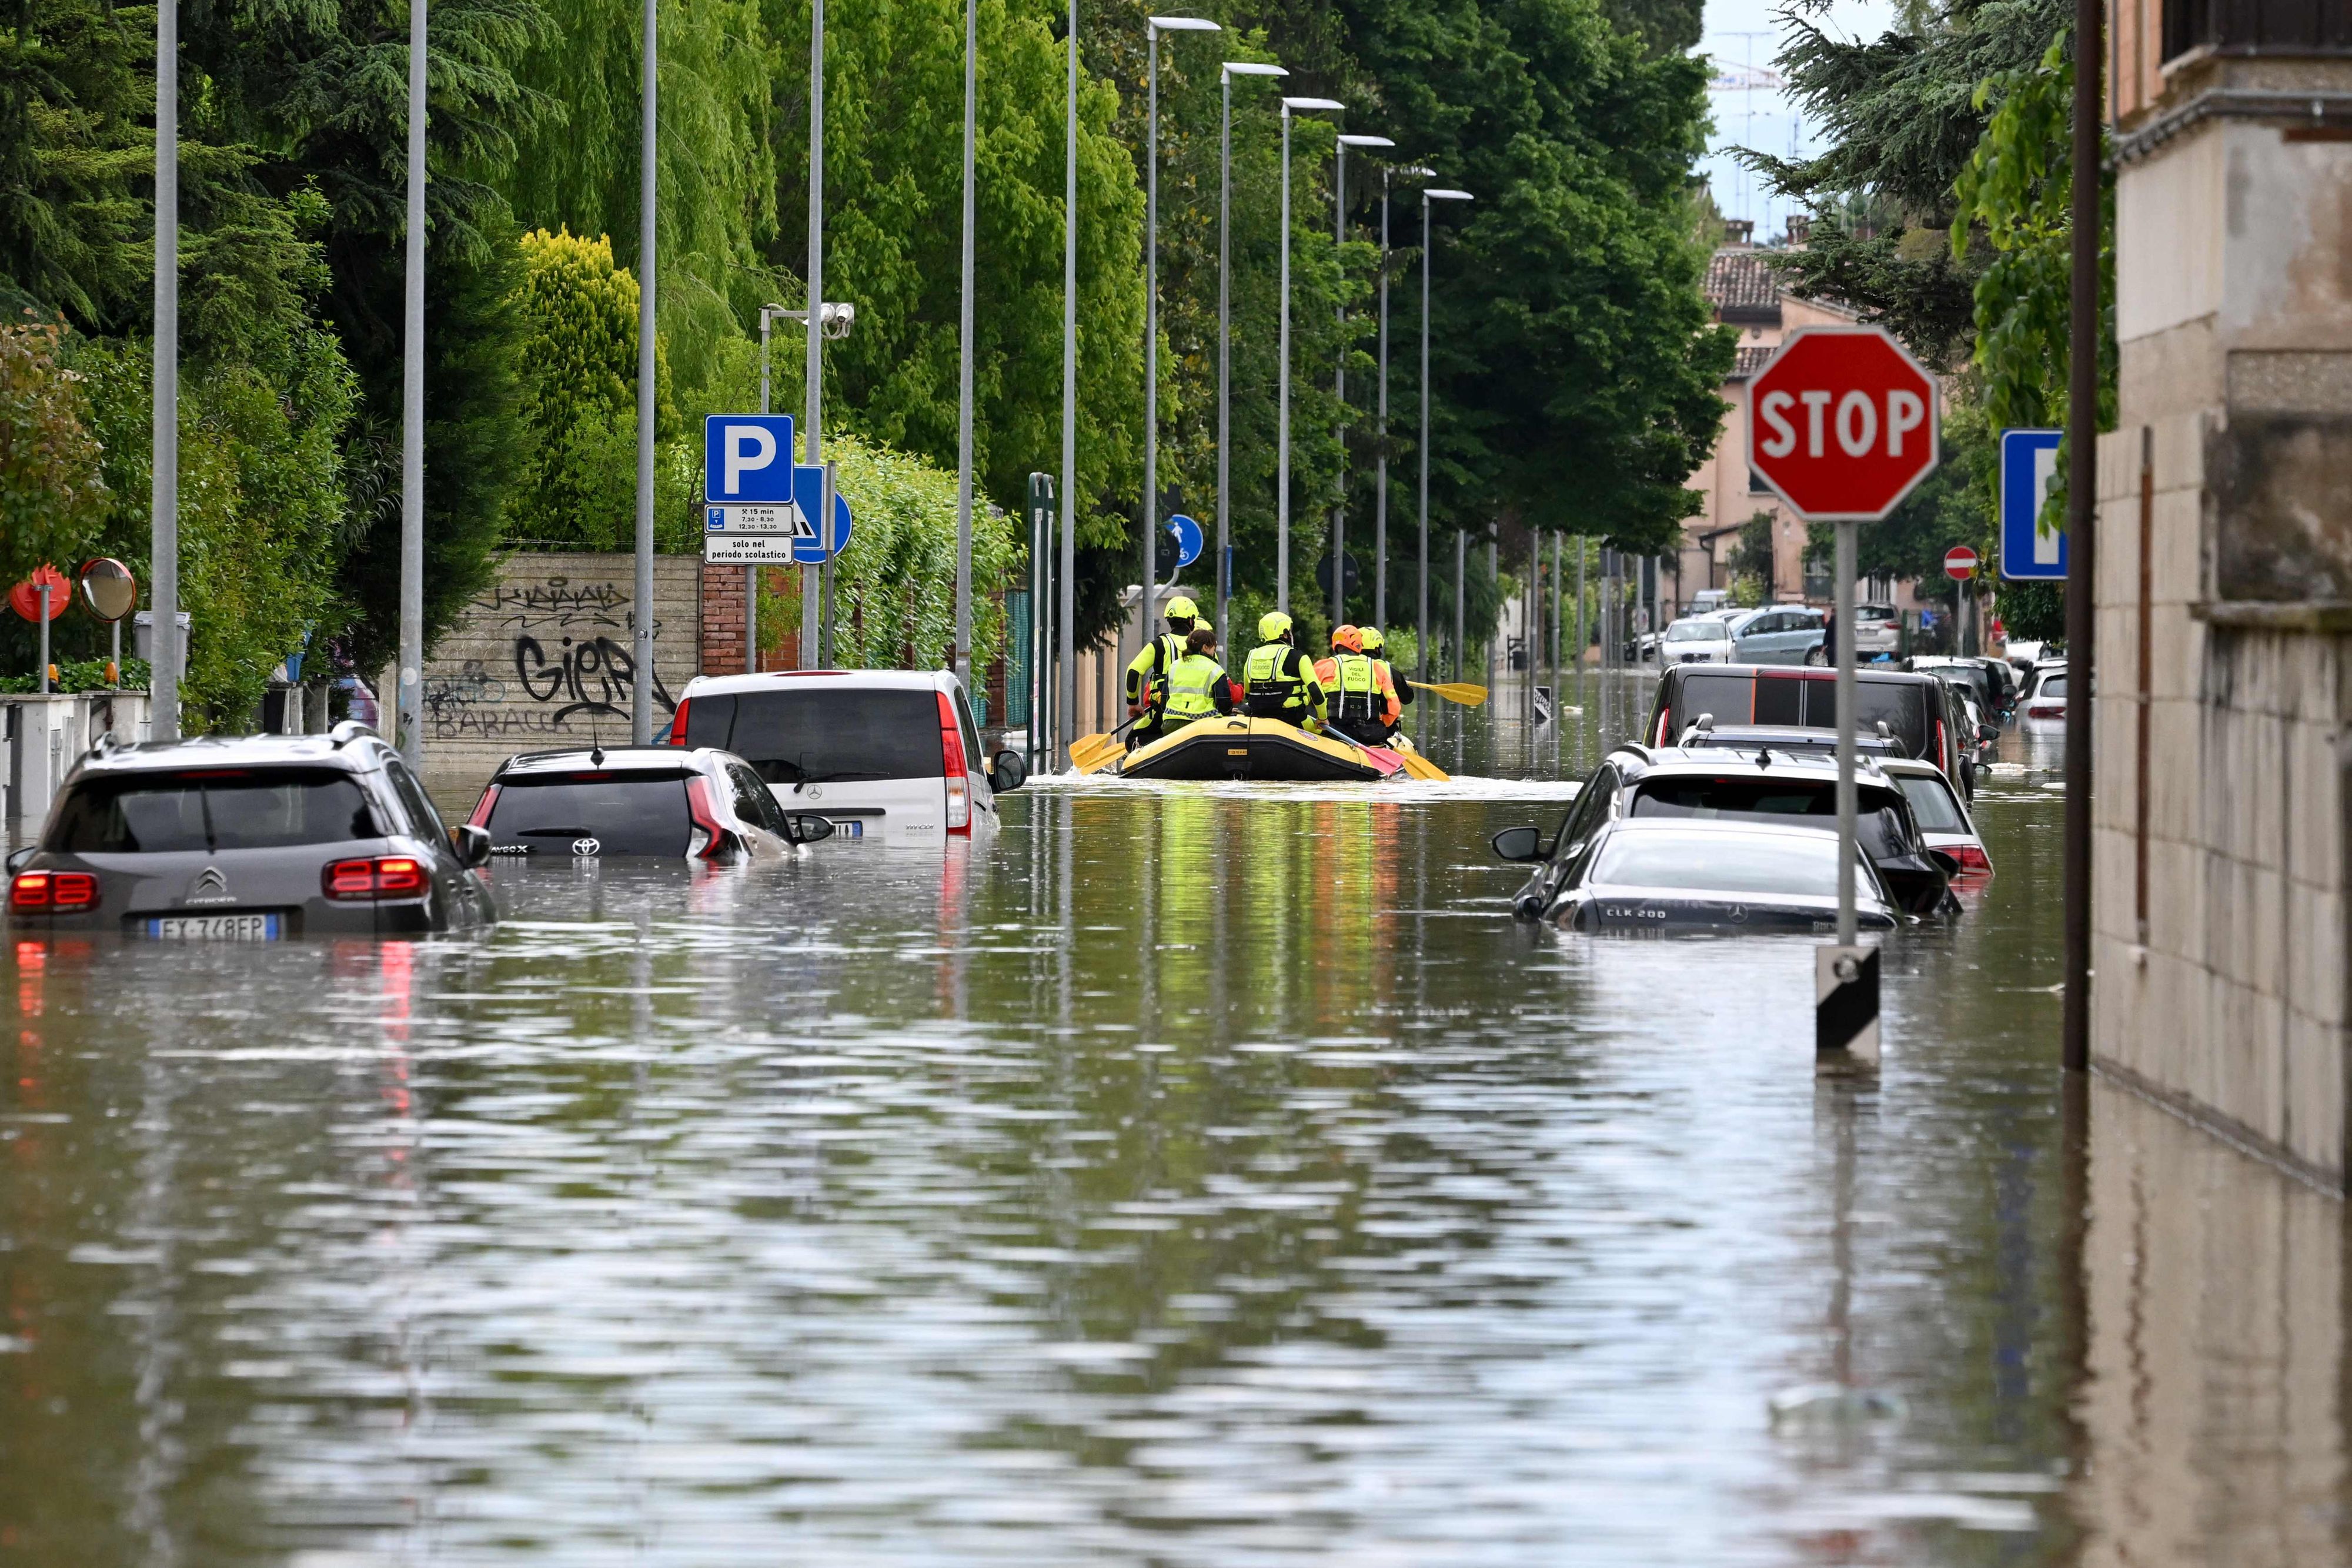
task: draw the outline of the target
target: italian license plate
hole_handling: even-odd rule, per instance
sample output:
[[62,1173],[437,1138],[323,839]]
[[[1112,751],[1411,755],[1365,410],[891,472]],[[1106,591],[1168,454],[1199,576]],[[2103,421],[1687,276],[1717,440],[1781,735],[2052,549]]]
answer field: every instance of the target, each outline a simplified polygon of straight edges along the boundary
[[156,917],[146,920],[147,936],[153,938],[195,940],[277,941],[281,936],[281,916],[276,914],[257,913]]
[[862,820],[855,819],[841,820],[835,819],[835,823],[837,835],[844,838],[859,839],[863,837],[865,824]]

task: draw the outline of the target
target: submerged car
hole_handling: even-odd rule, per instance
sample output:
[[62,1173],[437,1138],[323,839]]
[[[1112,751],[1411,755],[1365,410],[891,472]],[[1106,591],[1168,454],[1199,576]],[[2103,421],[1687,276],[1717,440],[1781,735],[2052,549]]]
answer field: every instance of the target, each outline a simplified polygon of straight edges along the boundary
[[15,930],[104,932],[165,940],[276,940],[314,935],[414,936],[478,925],[496,919],[495,904],[475,869],[488,859],[490,839],[477,826],[446,827],[395,750],[364,726],[348,720],[323,737],[258,736],[99,747],[68,773],[34,847],[9,857],[8,920]]
[[787,812],[815,812],[833,821],[842,837],[935,846],[994,825],[996,794],[1018,788],[1026,779],[1026,765],[1016,752],[1001,751],[991,763],[982,758],[980,735],[962,685],[953,674],[938,671],[817,670],[696,678],[685,688],[667,738],[673,747],[721,748],[747,761]]
[[821,815],[785,812],[763,782],[741,758],[713,748],[648,747],[534,752],[511,758],[497,770],[476,805],[469,821],[488,834],[492,856],[574,860],[637,856],[729,862],[784,859],[798,846],[832,835],[833,824]]
[[[1564,929],[1589,932],[1725,930],[1817,932],[1834,929],[1838,908],[1839,844],[1835,835],[1751,821],[1682,820],[1614,821],[1597,830],[1569,865],[1558,897],[1546,914]],[[1899,923],[1895,908],[1866,856],[1857,853],[1855,868],[1856,925],[1865,929],[1890,929]]]
[[1950,855],[1957,864],[1956,877],[1989,877],[1994,869],[1969,808],[1939,771],[1927,763],[1897,758],[1882,764],[1881,770],[1903,791],[1925,843],[1932,850]]
[[1733,643],[1728,627],[1721,616],[1701,614],[1676,620],[1666,626],[1658,650],[1661,662],[1669,665],[1688,663],[1730,663],[1733,657]]
[[[1492,841],[1496,853],[1507,861],[1538,863],[1512,900],[1513,911],[1521,918],[1540,918],[1565,892],[1573,867],[1595,832],[1618,821],[1714,821],[1836,834],[1835,758],[1818,755],[1754,755],[1713,748],[1662,749],[1623,745],[1612,752],[1585,783],[1556,831],[1548,840],[1534,826],[1504,831]],[[1873,862],[1892,903],[1908,914],[1926,915],[1955,908],[1948,883],[1961,862],[1940,854],[1926,841],[1903,791],[1871,758],[1857,774],[1857,839],[1861,852]]]
[[[1835,727],[1835,672],[1832,669],[1735,664],[1672,666],[1662,671],[1644,737],[1654,746],[1668,746],[1706,714],[1716,727]],[[1882,724],[1905,755],[1934,761],[1951,777],[1959,777],[1961,749],[1969,739],[1955,731],[1944,694],[1944,684],[1932,675],[1869,666],[1856,674],[1857,724],[1863,733],[1872,733]]]

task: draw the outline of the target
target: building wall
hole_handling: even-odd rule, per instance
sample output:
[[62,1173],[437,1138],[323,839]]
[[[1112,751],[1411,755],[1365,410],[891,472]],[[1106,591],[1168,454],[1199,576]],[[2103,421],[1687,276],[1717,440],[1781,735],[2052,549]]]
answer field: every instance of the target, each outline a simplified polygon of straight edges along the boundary
[[[2352,109],[2352,60],[2207,54],[2177,63],[2119,127],[2117,289],[2122,428],[2101,441],[2094,826],[2094,1052],[2102,1066],[2267,1155],[2340,1188],[2347,1174],[2347,768],[2352,768],[2352,139],[2338,125],[2216,111],[2290,87],[2305,101]],[[2128,9],[2132,26],[2154,26],[2153,5]]]
[[[435,646],[425,668],[425,770],[436,781],[485,779],[503,759],[520,751],[628,741],[634,686],[634,559],[627,554],[516,554]],[[654,709],[657,731],[667,729],[679,690],[699,671],[701,561],[689,556],[656,558]]]

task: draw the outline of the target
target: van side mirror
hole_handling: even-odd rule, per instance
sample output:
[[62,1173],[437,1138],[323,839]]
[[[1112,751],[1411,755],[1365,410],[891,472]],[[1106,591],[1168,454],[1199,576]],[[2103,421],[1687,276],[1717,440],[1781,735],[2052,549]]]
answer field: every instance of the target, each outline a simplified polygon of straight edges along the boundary
[[1025,782],[1028,773],[1026,763],[1020,754],[1008,749],[999,752],[992,760],[987,775],[992,791],[1001,793],[1017,789]]
[[1531,825],[1506,829],[1494,835],[1491,841],[1493,849],[1500,859],[1513,862],[1528,862],[1541,859],[1542,844],[1540,830]]
[[8,853],[5,860],[5,870],[11,875],[26,865],[37,852],[37,844],[22,847]]
[[2000,732],[1998,727],[1989,723],[1978,725],[1978,738],[1982,742],[1990,743],[1998,740]]
[[492,839],[486,828],[468,823],[451,825],[447,831],[453,847],[461,863],[468,869],[478,868],[488,863],[491,857]]
[[835,822],[828,818],[812,813],[791,813],[785,819],[791,841],[796,844],[817,841],[833,836],[837,829]]

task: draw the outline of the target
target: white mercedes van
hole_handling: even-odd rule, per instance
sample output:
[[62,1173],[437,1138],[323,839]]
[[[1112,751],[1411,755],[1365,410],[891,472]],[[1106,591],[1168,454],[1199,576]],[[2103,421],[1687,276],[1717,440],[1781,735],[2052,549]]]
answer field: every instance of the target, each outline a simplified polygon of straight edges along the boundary
[[994,826],[996,792],[1016,789],[1025,780],[1025,766],[1016,752],[1000,752],[992,766],[982,759],[978,727],[961,683],[947,671],[817,670],[694,678],[684,690],[668,735],[670,745],[730,750],[752,766],[787,812],[810,812],[834,821],[838,837],[916,846],[939,844]]

